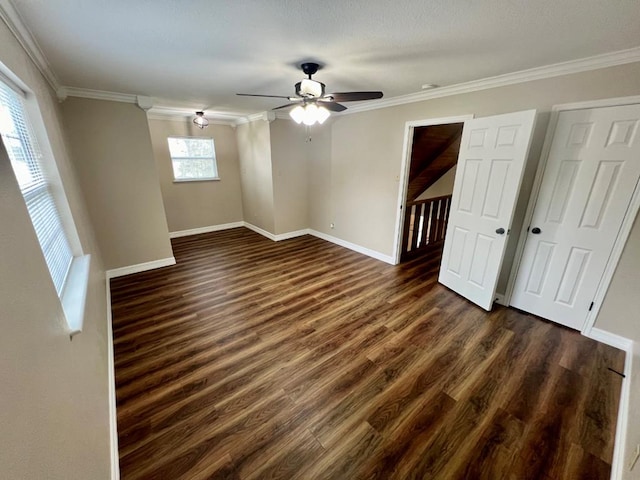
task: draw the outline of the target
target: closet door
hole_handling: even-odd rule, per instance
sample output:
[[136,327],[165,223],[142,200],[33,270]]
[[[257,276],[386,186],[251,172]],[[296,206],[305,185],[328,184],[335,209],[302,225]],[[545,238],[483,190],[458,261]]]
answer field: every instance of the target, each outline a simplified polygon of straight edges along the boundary
[[528,152],[536,114],[534,110],[474,119],[465,122],[458,161],[450,214],[439,277],[441,283],[485,309],[490,310],[494,300],[496,287]]
[[560,112],[515,284],[511,305],[574,329],[581,329],[589,311],[640,175],[640,141],[639,137],[640,105],[627,105]]

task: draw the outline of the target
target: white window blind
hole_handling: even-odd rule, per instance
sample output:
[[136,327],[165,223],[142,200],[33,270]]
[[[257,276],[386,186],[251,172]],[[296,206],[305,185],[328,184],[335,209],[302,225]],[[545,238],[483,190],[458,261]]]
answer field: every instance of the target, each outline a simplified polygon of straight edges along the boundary
[[66,234],[64,230],[45,174],[40,162],[42,157],[27,118],[23,97],[0,80],[0,132],[28,210],[38,239],[57,292],[60,297],[73,257]]

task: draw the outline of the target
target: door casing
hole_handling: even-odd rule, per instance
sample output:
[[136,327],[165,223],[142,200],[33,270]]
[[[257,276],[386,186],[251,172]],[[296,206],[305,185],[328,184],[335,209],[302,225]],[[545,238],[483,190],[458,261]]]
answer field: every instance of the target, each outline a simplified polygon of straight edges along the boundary
[[463,123],[474,118],[473,114],[418,120],[409,121],[405,123],[405,127],[401,168],[399,175],[399,188],[395,227],[394,253],[394,264],[396,265],[400,263],[402,235],[402,223],[404,216],[404,211],[408,184],[409,166],[410,168],[414,129],[417,127],[430,126],[457,123]]
[[[505,295],[505,304],[510,305],[516,278],[520,269],[526,241],[528,237],[527,232],[531,222],[548,160],[552,142],[558,120],[559,113],[563,111],[630,105],[640,103],[640,96],[630,96],[599,100],[556,105],[552,107],[551,115],[544,142],[541,156],[518,241]],[[616,239],[610,256],[594,297],[594,307],[589,311],[581,332],[584,336],[591,336],[592,330],[612,278],[621,256],[635,219],[640,209],[640,183],[634,190],[630,204],[624,217],[620,231]]]

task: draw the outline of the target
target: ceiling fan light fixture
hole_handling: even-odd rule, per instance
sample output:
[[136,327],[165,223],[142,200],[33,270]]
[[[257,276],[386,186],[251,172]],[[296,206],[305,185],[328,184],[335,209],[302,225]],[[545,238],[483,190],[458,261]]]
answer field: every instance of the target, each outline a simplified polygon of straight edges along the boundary
[[305,108],[305,113],[303,119],[303,123],[308,126],[310,126],[316,123],[318,116],[318,109],[317,105],[313,104],[308,104]]
[[305,115],[305,108],[302,106],[298,105],[293,109],[289,112],[290,117],[298,124],[302,123],[303,119]]
[[196,111],[196,116],[193,120],[193,122],[198,128],[203,129],[209,125],[209,121],[204,117],[204,112],[202,111]]
[[329,110],[322,106],[318,108],[317,119],[318,124],[322,124],[329,118],[330,114]]
[[289,112],[290,117],[297,123],[299,124],[303,123],[308,126],[312,126],[316,123],[322,124],[330,117],[330,111],[324,107],[319,107],[314,103],[309,103],[304,106],[299,105],[297,106]]

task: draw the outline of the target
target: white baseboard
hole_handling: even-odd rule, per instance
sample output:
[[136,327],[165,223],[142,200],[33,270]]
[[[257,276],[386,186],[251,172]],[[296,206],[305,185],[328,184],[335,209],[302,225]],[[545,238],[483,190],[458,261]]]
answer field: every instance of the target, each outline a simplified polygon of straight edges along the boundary
[[106,294],[107,312],[108,374],[108,394],[110,437],[111,480],[120,480],[118,440],[117,425],[116,396],[115,373],[114,351],[111,304],[110,281],[106,274]]
[[592,328],[582,333],[586,336],[592,339],[624,351],[625,355],[624,377],[622,383],[614,444],[614,451],[612,463],[611,476],[611,480],[622,480],[625,462],[625,447],[627,434],[630,403],[632,366],[634,350],[634,342],[624,337],[596,328]]
[[131,274],[138,273],[163,267],[177,264],[174,256],[166,258],[119,268],[108,270],[106,271],[107,279],[109,279]]
[[310,233],[309,229],[302,229],[304,230],[293,231],[275,235],[275,241],[280,241],[298,237],[306,235],[309,235]]
[[321,232],[310,229],[309,234],[335,244],[368,256],[392,265],[396,265],[392,256],[386,255],[368,248],[343,240]]
[[610,480],[622,480],[625,468],[626,448],[630,405],[632,370],[633,359],[634,355],[640,355],[640,349],[639,344],[632,342],[629,348],[626,352],[624,373],[625,377],[622,382],[617,421],[611,472]]
[[192,229],[170,232],[169,235],[170,238],[175,238],[206,233],[225,230],[245,226],[245,222],[241,221],[238,222],[228,223],[196,228]]
[[273,234],[265,230],[250,223],[244,221],[243,225],[247,228],[273,241],[276,241],[276,236]]
[[617,348],[626,352],[630,352],[633,346],[633,341],[624,337],[593,327],[587,332],[583,332],[584,335],[592,339],[610,346]]
[[245,227],[273,241],[279,241],[306,235],[311,235],[324,240],[379,260],[392,265],[395,264],[393,257],[381,253],[341,239],[323,233],[312,229],[306,229],[275,235],[247,222],[243,222]]

